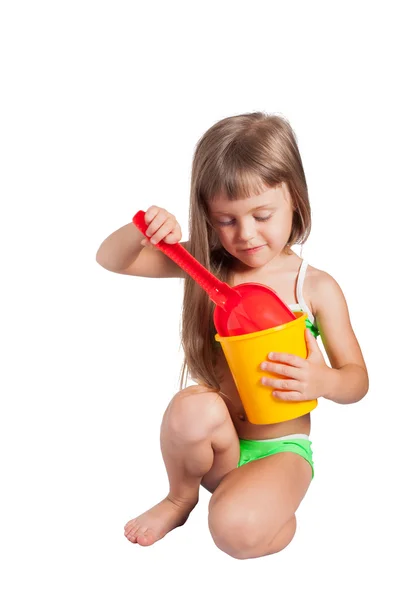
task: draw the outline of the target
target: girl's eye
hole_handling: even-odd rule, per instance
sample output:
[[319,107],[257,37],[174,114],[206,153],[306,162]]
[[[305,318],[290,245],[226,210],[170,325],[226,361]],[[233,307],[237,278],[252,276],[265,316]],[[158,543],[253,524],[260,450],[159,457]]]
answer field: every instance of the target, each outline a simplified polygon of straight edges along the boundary
[[221,226],[230,225],[234,222],[232,221],[228,221],[230,222],[217,222],[219,226],[220,225]]
[[[218,222],[219,225],[223,226],[228,225],[232,225],[234,221],[234,219],[230,220],[232,221],[224,222]],[[270,217],[270,215],[266,217],[256,217],[254,218],[258,221],[267,221]]]

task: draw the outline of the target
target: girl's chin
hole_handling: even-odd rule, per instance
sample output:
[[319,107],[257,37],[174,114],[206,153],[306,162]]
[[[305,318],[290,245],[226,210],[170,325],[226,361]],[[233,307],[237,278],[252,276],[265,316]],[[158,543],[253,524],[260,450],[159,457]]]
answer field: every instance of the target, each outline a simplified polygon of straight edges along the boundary
[[247,267],[254,269],[255,268],[259,268],[264,266],[271,261],[271,257],[252,255],[247,257],[238,257],[236,258],[238,266]]

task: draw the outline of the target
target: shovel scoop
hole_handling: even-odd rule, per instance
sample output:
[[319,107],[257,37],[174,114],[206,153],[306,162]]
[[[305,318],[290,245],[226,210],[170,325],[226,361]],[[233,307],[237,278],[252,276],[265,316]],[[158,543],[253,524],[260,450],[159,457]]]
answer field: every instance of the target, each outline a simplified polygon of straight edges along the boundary
[[[180,243],[168,244],[162,240],[154,245],[176,263],[204,289],[210,298],[216,305],[214,313],[214,324],[218,334],[222,337],[241,335],[272,328],[297,319],[290,309],[270,287],[257,283],[244,283],[232,287],[218,279],[194,258]],[[145,212],[140,210],[135,215],[132,220],[136,227],[146,236],[147,225],[144,218]]]

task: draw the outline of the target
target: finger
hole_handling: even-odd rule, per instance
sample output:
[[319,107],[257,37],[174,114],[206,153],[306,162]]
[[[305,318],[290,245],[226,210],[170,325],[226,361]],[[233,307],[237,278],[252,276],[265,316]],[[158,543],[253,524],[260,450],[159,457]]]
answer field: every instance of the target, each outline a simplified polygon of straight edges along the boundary
[[150,243],[150,242],[146,237],[145,239],[141,241],[141,245],[145,247],[150,248],[156,250],[157,250],[154,246],[154,245]]
[[275,390],[280,390],[302,392],[302,383],[296,380],[286,379],[278,379],[263,377],[261,380],[262,385],[273,388]]
[[176,223],[173,217],[168,218],[163,214],[158,214],[149,226],[146,231],[146,235],[152,243],[158,243],[166,235],[172,231]]
[[321,355],[322,357],[322,353],[319,345],[317,340],[309,330],[307,329],[308,333],[306,338],[307,350],[307,358],[309,358],[312,354],[315,355]]
[[172,231],[171,233],[166,236],[165,235],[164,241],[169,244],[174,244],[179,242],[182,236],[181,230],[178,224]]
[[146,225],[147,223],[148,226],[158,213],[159,211],[163,211],[163,209],[157,206],[153,205],[149,207],[145,213],[144,218]]
[[158,229],[165,223],[167,219],[167,214],[165,213],[167,212],[162,209],[159,210],[159,211],[153,218],[149,224],[145,232],[145,235],[150,238],[151,238]]
[[273,395],[273,397],[280,400],[293,401],[301,401],[305,400],[304,395],[296,391],[286,392],[278,391],[274,391],[272,395]]
[[168,219],[168,220],[164,222],[161,226],[154,234],[150,239],[151,244],[156,244],[163,240],[167,235],[171,234],[174,229],[176,225],[176,222],[172,219]]
[[286,353],[277,353],[273,352],[268,354],[268,358],[275,362],[279,362],[294,366],[298,368],[304,365],[305,360],[298,356]]
[[298,367],[295,367],[284,364],[272,362],[262,362],[261,365],[261,370],[266,371],[271,373],[275,373],[282,376],[293,379],[297,379],[298,375],[299,375],[299,371]]
[[306,341],[310,348],[314,348],[317,344],[318,345],[316,338],[314,336],[308,328],[306,328]]

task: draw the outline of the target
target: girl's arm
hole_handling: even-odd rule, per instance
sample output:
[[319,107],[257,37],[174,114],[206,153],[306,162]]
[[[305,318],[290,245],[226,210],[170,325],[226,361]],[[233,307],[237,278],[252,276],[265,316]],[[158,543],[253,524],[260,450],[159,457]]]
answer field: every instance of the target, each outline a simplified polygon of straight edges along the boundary
[[[165,254],[157,249],[155,245],[162,240],[166,243],[174,244],[180,241],[182,235],[181,229],[174,216],[163,208],[153,205],[147,209],[144,216],[147,226],[146,235],[142,234],[133,222],[126,225],[115,231],[103,241],[96,254],[96,261],[107,270],[123,274],[142,277],[164,278],[171,277],[186,277],[184,271]],[[189,242],[181,242],[183,247],[187,246]]]
[[96,260],[101,266],[108,270],[119,273],[123,272],[134,264],[140,253],[145,249],[141,243],[144,237],[139,231],[133,223],[128,223],[111,234],[104,240],[97,251]]
[[321,334],[321,338],[332,368],[327,372],[326,389],[324,397],[338,403],[347,404],[357,402],[365,396],[368,390],[369,383],[367,370],[360,346],[351,325],[347,303],[340,287],[333,277],[321,270],[313,283],[313,291],[312,302],[317,325]]

